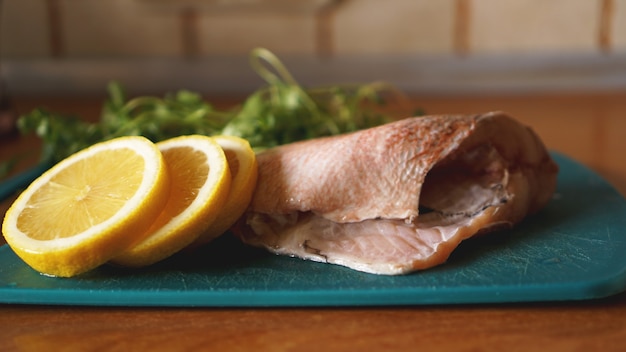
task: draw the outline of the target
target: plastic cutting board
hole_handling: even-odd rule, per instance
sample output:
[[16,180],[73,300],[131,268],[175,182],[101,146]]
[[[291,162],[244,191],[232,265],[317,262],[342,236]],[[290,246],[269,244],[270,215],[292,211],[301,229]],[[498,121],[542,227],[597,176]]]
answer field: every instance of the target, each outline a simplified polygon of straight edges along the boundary
[[243,246],[230,236],[224,236],[208,247],[196,253],[177,256],[147,269],[131,271],[105,266],[81,277],[68,279],[48,277],[38,274],[18,259],[7,245],[0,248],[0,303],[118,306],[233,306],[242,307],[265,306],[369,306],[554,301],[595,299],[612,295],[626,290],[626,201],[607,182],[585,167],[561,155],[553,155],[561,167],[557,192],[547,207],[512,230],[497,233],[487,238],[467,241],[458,248],[446,264],[432,269],[403,276],[380,276],[358,272],[337,266],[272,255],[260,250]]

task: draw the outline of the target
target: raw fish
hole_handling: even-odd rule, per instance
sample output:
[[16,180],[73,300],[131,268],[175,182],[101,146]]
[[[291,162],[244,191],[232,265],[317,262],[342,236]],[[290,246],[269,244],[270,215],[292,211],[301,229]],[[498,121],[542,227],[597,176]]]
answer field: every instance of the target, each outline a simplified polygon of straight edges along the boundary
[[259,170],[258,182],[250,207],[234,231],[245,243],[265,248],[273,253],[344,266],[369,273],[389,275],[405,274],[443,264],[462,241],[477,235],[509,228],[547,204],[555,191],[558,168],[540,139],[530,128],[501,112],[493,112],[488,114],[431,116],[409,118],[354,133],[299,142],[274,148],[257,155]]

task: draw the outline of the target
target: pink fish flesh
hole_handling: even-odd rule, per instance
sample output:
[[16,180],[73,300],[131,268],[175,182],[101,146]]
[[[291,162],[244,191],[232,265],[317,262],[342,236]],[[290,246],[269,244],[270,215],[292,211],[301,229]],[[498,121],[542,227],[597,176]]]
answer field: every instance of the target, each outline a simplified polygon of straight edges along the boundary
[[538,211],[550,200],[556,186],[557,166],[538,137],[532,130],[503,113],[495,112],[479,115],[431,116],[409,118],[354,133],[299,142],[270,149],[258,155],[259,179],[250,207],[234,231],[245,243],[265,248],[273,253],[344,266],[364,272],[389,275],[405,274],[443,264],[461,241],[476,235],[513,226],[529,214]]

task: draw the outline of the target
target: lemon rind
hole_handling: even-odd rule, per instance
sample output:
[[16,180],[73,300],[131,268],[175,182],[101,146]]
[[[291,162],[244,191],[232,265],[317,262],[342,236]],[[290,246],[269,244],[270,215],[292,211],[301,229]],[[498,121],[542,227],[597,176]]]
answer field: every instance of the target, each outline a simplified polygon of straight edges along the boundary
[[[220,209],[226,203],[231,184],[231,179],[227,161],[223,151],[219,145],[210,137],[198,135],[190,135],[174,138],[157,143],[157,147],[163,151],[173,148],[182,147],[191,147],[207,156],[210,171],[204,186],[199,191],[196,197],[183,212],[174,217],[165,225],[147,236],[144,240],[112,259],[112,263],[123,266],[138,267],[150,265],[171,256],[196,240],[199,235],[219,216],[216,209]],[[213,205],[209,207],[202,206],[209,203]],[[220,168],[215,168],[218,164]]]

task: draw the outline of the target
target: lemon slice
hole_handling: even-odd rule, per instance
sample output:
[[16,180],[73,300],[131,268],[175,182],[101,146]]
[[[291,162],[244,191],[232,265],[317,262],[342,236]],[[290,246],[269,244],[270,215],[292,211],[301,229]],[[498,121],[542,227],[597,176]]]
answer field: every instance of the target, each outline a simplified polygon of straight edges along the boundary
[[167,202],[169,191],[168,171],[160,151],[152,142],[142,137],[122,137],[94,145],[67,158],[51,168],[32,183],[15,201],[7,212],[2,225],[2,232],[7,242],[18,256],[34,269],[45,274],[64,277],[78,275],[99,266],[138,241],[157,217]]
[[114,258],[111,263],[131,267],[140,267],[149,265],[165,259],[193,242],[216,218],[226,201],[230,189],[231,179],[226,157],[221,147],[211,137],[196,135],[172,138],[157,144],[168,166],[171,182],[169,200],[163,211],[148,231],[149,235],[142,241]]
[[238,137],[230,136],[215,136],[214,139],[223,149],[227,159],[232,179],[231,187],[226,204],[222,208],[217,219],[210,226],[194,243],[193,246],[198,246],[209,242],[222,234],[230,228],[242,215],[250,203],[256,185],[258,174],[258,168],[255,154],[247,140]]

